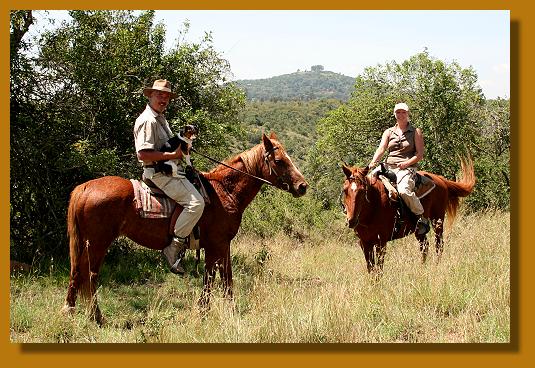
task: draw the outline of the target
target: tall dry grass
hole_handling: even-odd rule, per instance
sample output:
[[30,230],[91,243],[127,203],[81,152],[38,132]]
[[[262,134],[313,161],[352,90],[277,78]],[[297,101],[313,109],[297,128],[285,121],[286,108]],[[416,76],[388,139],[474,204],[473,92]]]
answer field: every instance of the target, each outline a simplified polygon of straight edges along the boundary
[[11,342],[118,342],[122,343],[157,342],[201,343],[210,342],[241,343],[482,343],[510,342],[510,230],[509,213],[491,211],[483,213],[459,216],[450,233],[446,233],[444,254],[438,263],[432,247],[427,264],[421,264],[417,241],[411,237],[389,243],[382,277],[374,278],[367,273],[362,252],[356,245],[356,237],[341,223],[332,223],[332,236],[311,232],[298,239],[280,233],[266,240],[251,234],[240,233],[232,245],[234,280],[234,301],[223,299],[221,289],[215,289],[210,312],[201,316],[197,303],[202,287],[202,277],[189,276],[179,278],[167,272],[159,260],[152,274],[127,282],[106,281],[98,290],[98,298],[107,322],[101,329],[88,320],[80,304],[76,316],[65,318],[58,313],[64,298],[68,281],[65,269],[47,275],[23,275],[11,278]]

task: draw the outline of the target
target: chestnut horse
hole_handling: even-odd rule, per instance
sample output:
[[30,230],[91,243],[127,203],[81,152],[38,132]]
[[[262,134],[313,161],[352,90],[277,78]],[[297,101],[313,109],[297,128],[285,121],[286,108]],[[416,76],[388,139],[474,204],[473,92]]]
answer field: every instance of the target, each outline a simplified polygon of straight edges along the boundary
[[[143,246],[159,251],[169,244],[171,239],[169,233],[170,219],[140,218],[135,208],[133,187],[129,180],[114,176],[108,176],[89,181],[77,186],[71,194],[68,212],[68,234],[70,238],[70,256],[71,262],[70,281],[66,298],[62,311],[73,313],[78,292],[88,300],[90,316],[100,325],[104,321],[96,299],[97,279],[104,257],[113,240],[120,236],[125,236]],[[242,219],[243,212],[261,189],[263,181],[231,169],[231,167],[261,178],[278,188],[290,192],[295,198],[306,194],[307,184],[303,176],[293,163],[273,132],[270,137],[263,135],[261,143],[229,160],[211,171],[199,174],[209,196],[210,204],[206,205],[203,215],[199,222],[200,230],[200,247],[205,249],[204,289],[200,301],[201,306],[208,308],[210,292],[215,276],[216,269],[219,269],[226,297],[232,297],[232,276],[230,250],[231,241],[237,233]]]
[[[406,206],[402,211],[400,219],[397,215],[399,204],[389,198],[388,192],[381,181],[368,175],[368,168],[356,168],[343,165],[342,169],[346,177],[343,187],[343,203],[348,226],[354,229],[365,257],[368,273],[374,270],[382,272],[387,241],[404,237],[415,231],[416,223],[416,218]],[[462,176],[460,181],[451,181],[440,175],[419,171],[419,174],[425,175],[431,178],[435,184],[435,188],[421,200],[424,211],[424,216],[430,219],[435,235],[435,244],[437,255],[441,256],[443,249],[444,214],[448,213],[449,227],[453,224],[459,204],[459,199],[470,194],[476,182],[472,160],[462,158],[461,163]],[[415,233],[422,253],[422,263],[427,259],[429,243],[426,235],[419,235]]]

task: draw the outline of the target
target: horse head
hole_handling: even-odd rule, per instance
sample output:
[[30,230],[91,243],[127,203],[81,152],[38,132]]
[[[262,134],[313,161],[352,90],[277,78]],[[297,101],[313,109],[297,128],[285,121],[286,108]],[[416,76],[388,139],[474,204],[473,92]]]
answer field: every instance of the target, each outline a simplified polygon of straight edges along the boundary
[[262,138],[264,150],[263,156],[265,164],[264,178],[272,183],[275,187],[289,192],[295,197],[299,197],[305,194],[307,189],[308,185],[304,177],[294,164],[282,145],[277,139],[277,136],[272,132],[269,138],[264,134]]
[[367,196],[369,185],[366,175],[368,174],[368,168],[354,168],[343,164],[342,169],[346,177],[343,187],[342,192],[343,195],[342,202],[346,216],[346,222],[350,228],[354,228],[360,223],[360,216],[364,205],[368,200]]

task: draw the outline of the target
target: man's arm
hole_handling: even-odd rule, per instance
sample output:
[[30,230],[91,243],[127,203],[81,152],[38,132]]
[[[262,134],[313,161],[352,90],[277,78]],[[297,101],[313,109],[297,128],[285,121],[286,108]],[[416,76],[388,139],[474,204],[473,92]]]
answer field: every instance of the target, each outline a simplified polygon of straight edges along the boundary
[[154,150],[146,149],[141,150],[137,152],[137,156],[139,160],[144,161],[163,161],[177,159],[182,159],[183,153],[178,147],[175,151],[171,152],[162,152]]

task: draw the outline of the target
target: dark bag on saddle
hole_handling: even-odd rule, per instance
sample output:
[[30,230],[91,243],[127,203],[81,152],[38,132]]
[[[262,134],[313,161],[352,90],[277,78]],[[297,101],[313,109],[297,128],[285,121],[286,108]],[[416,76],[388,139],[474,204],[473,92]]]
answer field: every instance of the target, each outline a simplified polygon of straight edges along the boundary
[[380,165],[380,171],[376,174],[381,175],[382,175],[388,179],[394,186],[396,186],[397,180],[396,174],[391,170],[389,170],[386,166],[384,162],[381,162]]

